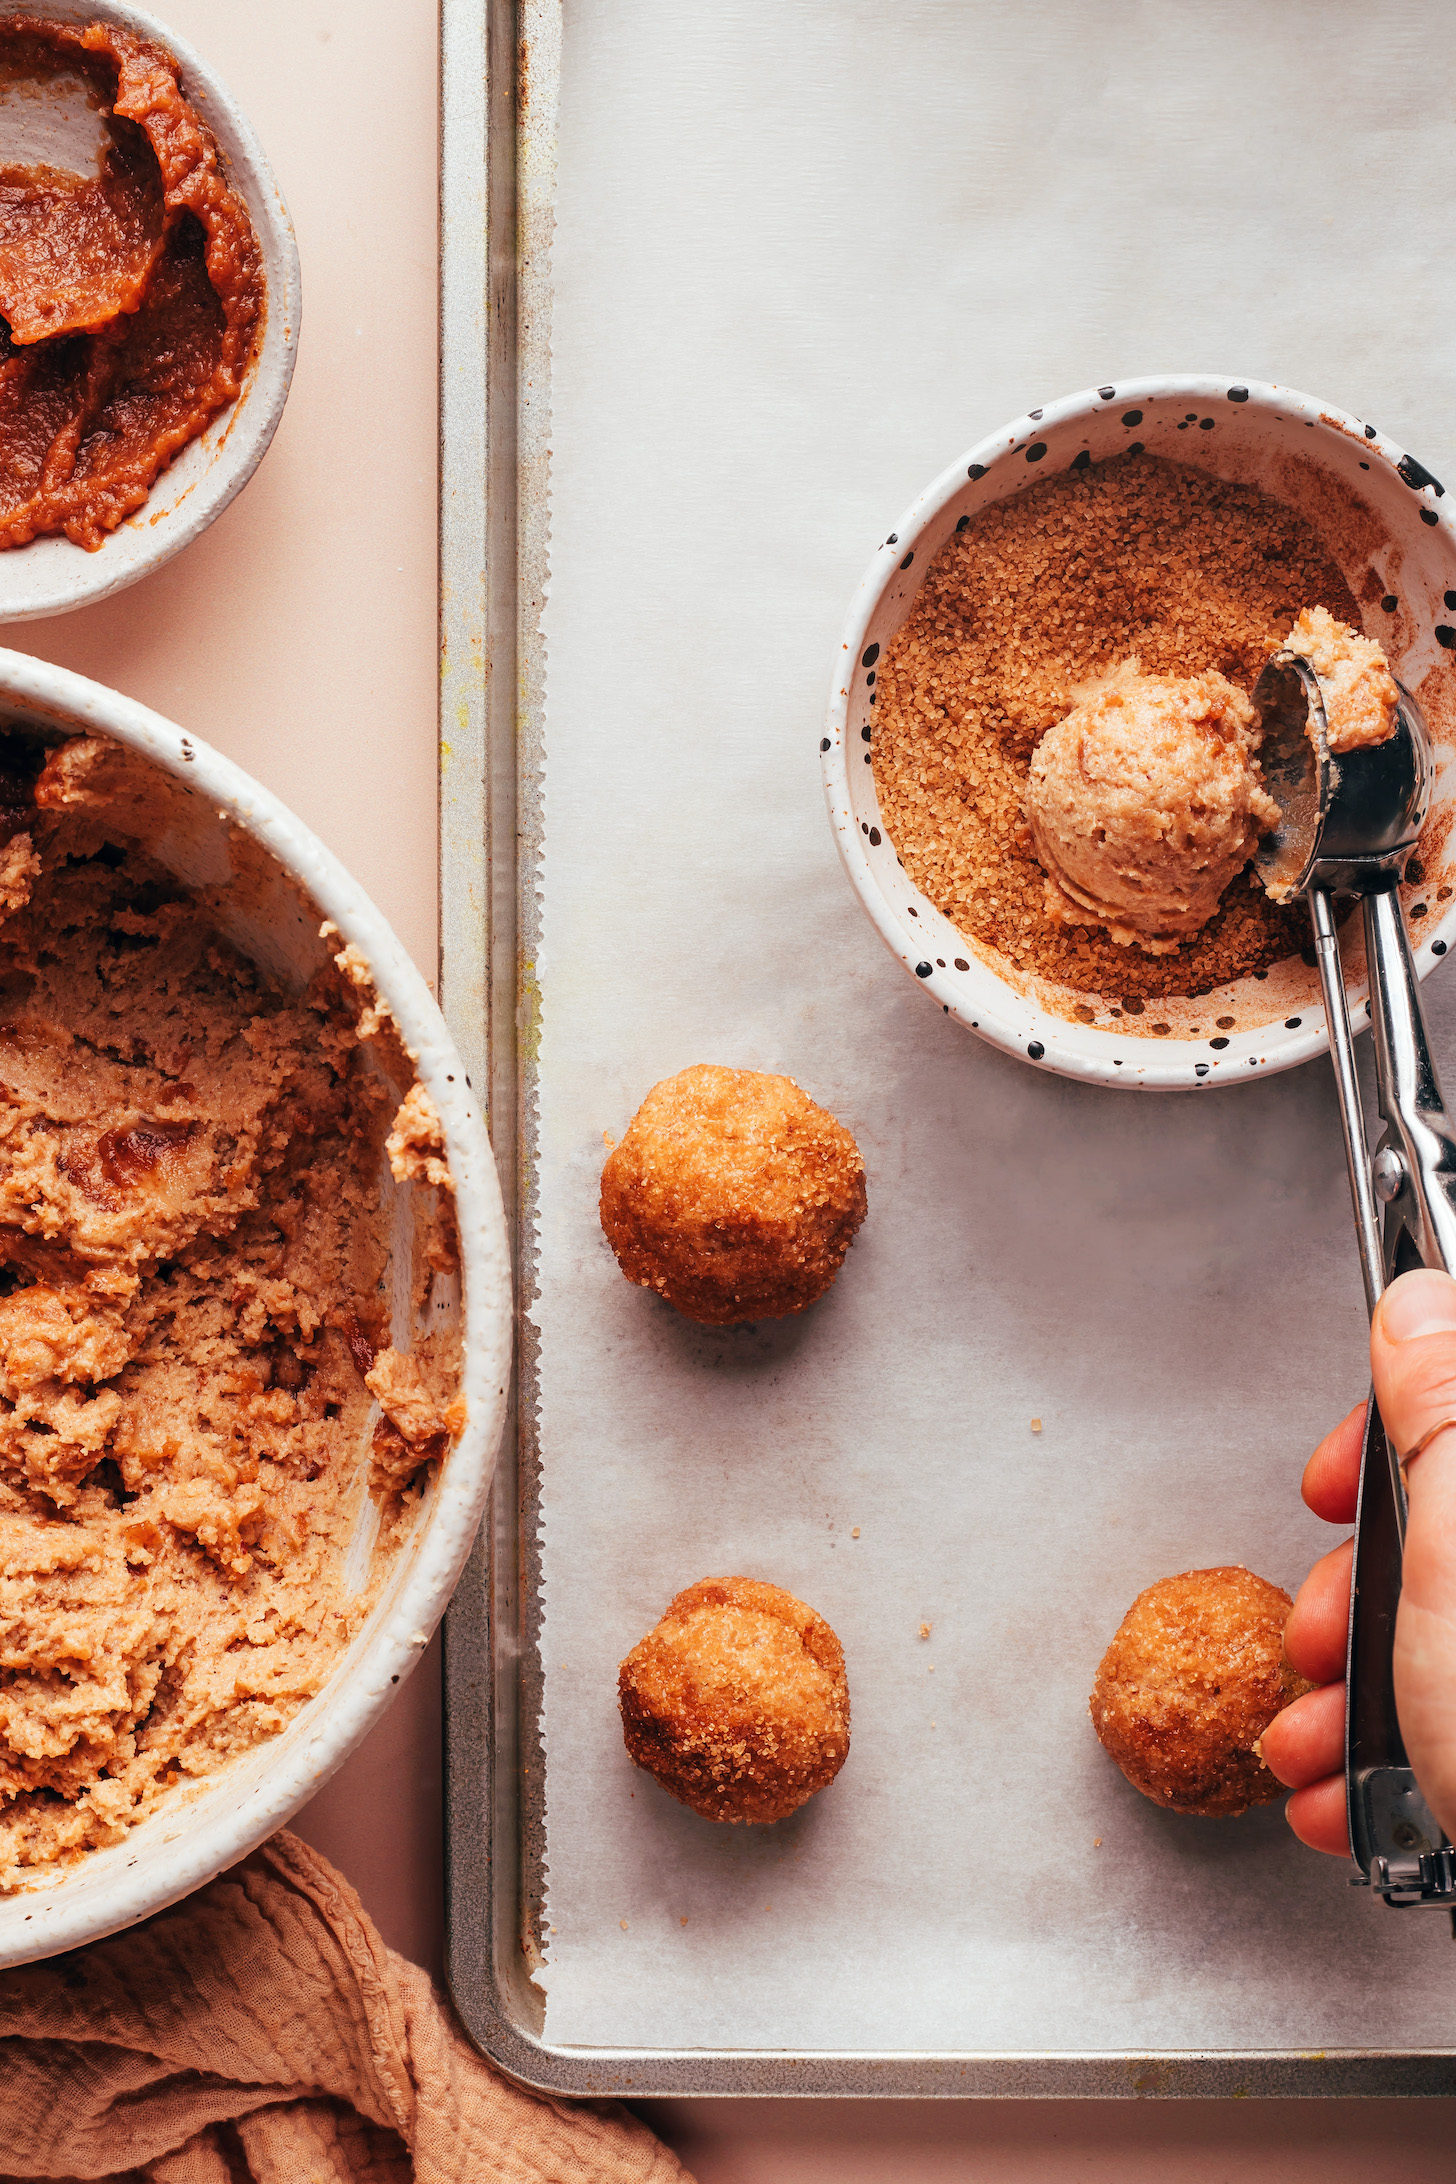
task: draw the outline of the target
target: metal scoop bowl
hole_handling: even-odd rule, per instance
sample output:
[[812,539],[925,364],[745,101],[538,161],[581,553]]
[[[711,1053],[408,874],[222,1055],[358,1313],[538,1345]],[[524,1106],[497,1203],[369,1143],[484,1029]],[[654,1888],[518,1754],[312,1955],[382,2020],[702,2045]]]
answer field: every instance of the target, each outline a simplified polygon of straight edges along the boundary
[[[1259,877],[1277,900],[1304,893],[1309,903],[1337,1085],[1367,1305],[1372,1312],[1388,1280],[1416,1266],[1456,1270],[1456,1138],[1433,1063],[1397,889],[1428,812],[1434,771],[1429,734],[1417,701],[1401,685],[1396,730],[1385,742],[1336,756],[1329,749],[1326,703],[1319,678],[1306,659],[1282,650],[1271,658],[1252,694],[1263,719],[1262,766],[1283,815],[1254,858]],[[1406,1499],[1398,1452],[1390,1446],[1372,1395],[1367,1414],[1356,1530],[1347,1672],[1346,1786],[1355,1885],[1370,1885],[1393,1907],[1436,1903],[1456,1910],[1456,1853],[1421,1796],[1401,1738],[1393,1690],[1392,1645],[1401,1585]],[[1334,913],[1336,895],[1359,896],[1364,927],[1378,1098],[1384,1128],[1373,1156],[1368,1145]],[[1382,1236],[1375,1201],[1385,1207]]]

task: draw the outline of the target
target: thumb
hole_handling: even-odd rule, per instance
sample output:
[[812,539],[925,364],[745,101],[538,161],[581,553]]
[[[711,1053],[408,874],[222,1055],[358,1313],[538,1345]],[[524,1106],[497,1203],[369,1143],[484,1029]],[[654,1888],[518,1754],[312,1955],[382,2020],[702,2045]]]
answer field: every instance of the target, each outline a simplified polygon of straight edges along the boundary
[[1394,1643],[1395,1694],[1400,1722],[1412,1765],[1426,1798],[1449,1836],[1456,1840],[1456,1279],[1435,1270],[1418,1270],[1398,1278],[1384,1294],[1371,1322],[1373,1389],[1391,1441],[1408,1466],[1409,1512],[1401,1598]]

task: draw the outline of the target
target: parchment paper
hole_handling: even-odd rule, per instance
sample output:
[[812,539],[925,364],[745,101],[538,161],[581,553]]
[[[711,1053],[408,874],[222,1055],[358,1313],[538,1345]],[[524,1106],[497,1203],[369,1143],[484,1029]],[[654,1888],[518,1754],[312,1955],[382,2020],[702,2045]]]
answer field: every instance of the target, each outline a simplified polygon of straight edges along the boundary
[[[1192,1098],[1081,1089],[1020,1067],[940,1017],[876,941],[836,863],[817,778],[821,712],[842,618],[864,563],[917,491],[966,444],[1031,405],[1122,373],[1183,367],[1284,380],[1378,421],[1441,476],[1456,468],[1456,356],[1448,244],[1456,185],[1456,49],[1444,0],[1409,5],[859,0],[569,0],[558,146],[540,1089],[540,1294],[549,1900],[547,2038],[618,2045],[1029,2049],[1422,2047],[1456,2042],[1451,1927],[1440,1913],[1392,1914],[1291,1838],[1277,1806],[1232,1823],[1176,1819],[1138,1797],[1099,1750],[1085,1708],[1096,1660],[1135,1592],[1166,1572],[1234,1560],[1292,1588],[1333,1539],[1298,1502],[1303,1457],[1365,1387],[1363,1316],[1329,1065]],[[789,1072],[856,1131],[868,1164],[870,1215],[831,1297],[801,1319],[712,1335],[622,1281],[596,1222],[600,1161],[653,1081],[699,1059]],[[853,1694],[853,1751],[836,1785],[776,1829],[718,1828],[673,1803],[625,1759],[615,1707],[616,1663],[685,1583],[737,1570],[774,1579],[819,1607],[843,1638]],[[1427,987],[1437,1051],[1455,1073],[1456,979]]]

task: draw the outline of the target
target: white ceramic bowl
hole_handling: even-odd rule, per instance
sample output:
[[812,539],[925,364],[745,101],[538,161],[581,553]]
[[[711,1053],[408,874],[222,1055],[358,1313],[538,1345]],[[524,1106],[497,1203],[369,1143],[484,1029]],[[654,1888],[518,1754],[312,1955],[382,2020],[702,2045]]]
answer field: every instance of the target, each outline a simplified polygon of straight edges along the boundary
[[[459,1219],[462,1268],[459,1302],[436,1291],[430,1309],[461,1314],[468,1424],[421,1503],[375,1608],[328,1681],[279,1735],[200,1781],[177,1788],[118,1845],[88,1852],[75,1863],[36,1873],[33,1884],[0,1900],[0,1966],[71,1948],[132,1923],[206,1882],[277,1828],[309,1798],[382,1714],[428,1642],[465,1563],[483,1511],[504,1414],[511,1350],[511,1293],[507,1237],[494,1162],[482,1117],[438,1008],[411,960],[364,892],[316,837],[274,797],[211,748],[141,706],[79,675],[0,649],[0,723],[106,733],[158,766],[157,829],[146,836],[149,850],[189,884],[221,882],[236,865],[229,839],[240,829],[271,853],[243,900],[222,910],[242,947],[300,986],[325,957],[317,929],[325,916],[362,949],[444,1123]],[[414,1186],[393,1192],[396,1242],[413,1233]],[[408,1281],[397,1282],[393,1341],[409,1347]],[[368,1504],[360,1484],[356,1543],[367,1546]],[[295,883],[318,909],[301,909]]]
[[219,414],[158,478],[146,502],[92,553],[61,535],[0,553],[0,624],[62,613],[97,602],[151,573],[203,532],[240,492],[260,463],[281,417],[294,368],[301,312],[300,266],[293,228],[276,181],[248,121],[226,87],[186,42],[151,15],[116,0],[47,0],[31,12],[56,20],[102,21],[128,28],[163,45],[177,61],[184,89],[216,136],[229,179],[247,203],[261,250],[267,291],[265,328],[236,403]]
[[[1401,680],[1422,702],[1436,747],[1438,774],[1432,817],[1422,844],[1423,883],[1403,890],[1419,974],[1427,975],[1456,937],[1456,843],[1448,840],[1456,797],[1456,528],[1443,486],[1373,426],[1293,390],[1228,376],[1170,375],[1121,380],[1034,410],[966,453],[920,495],[877,553],[856,594],[836,667],[820,754],[831,819],[848,876],[886,944],[942,1010],[1012,1054],[1069,1077],[1141,1089],[1191,1089],[1244,1080],[1305,1061],[1328,1046],[1317,972],[1299,957],[1193,1002],[1148,1003],[1141,1022],[1166,1022],[1167,1036],[1133,1036],[1126,1023],[1082,1024],[1069,1011],[1089,997],[1040,984],[964,937],[920,894],[900,865],[878,808],[868,738],[873,719],[870,676],[880,652],[901,627],[937,549],[978,511],[1054,472],[1123,452],[1132,445],[1261,489],[1304,513],[1319,532]],[[1346,979],[1357,1021],[1364,1023],[1363,948],[1346,937]],[[1236,1020],[1228,1035],[1214,1029],[1219,1013]]]

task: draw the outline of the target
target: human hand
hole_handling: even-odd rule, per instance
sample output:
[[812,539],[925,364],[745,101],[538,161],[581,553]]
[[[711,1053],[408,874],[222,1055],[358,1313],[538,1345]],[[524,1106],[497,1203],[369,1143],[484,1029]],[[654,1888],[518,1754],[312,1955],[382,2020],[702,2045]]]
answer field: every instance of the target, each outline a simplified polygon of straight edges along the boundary
[[[1407,1464],[1409,1504],[1402,1591],[1394,1638],[1394,1683],[1398,1715],[1410,1762],[1429,1807],[1449,1835],[1456,1840],[1456,1279],[1430,1269],[1403,1275],[1386,1290],[1371,1323],[1371,1357],[1373,1389],[1391,1442],[1401,1452],[1424,1446]],[[1295,1791],[1286,1814],[1300,1840],[1333,1855],[1349,1856],[1344,1777],[1344,1687],[1352,1544],[1348,1541],[1317,1563],[1297,1595],[1284,1640],[1289,1662],[1318,1687],[1274,1718],[1260,1743],[1267,1766]],[[1302,1491],[1309,1508],[1331,1523],[1354,1522],[1365,1409],[1362,1403],[1317,1447],[1305,1470]]]

